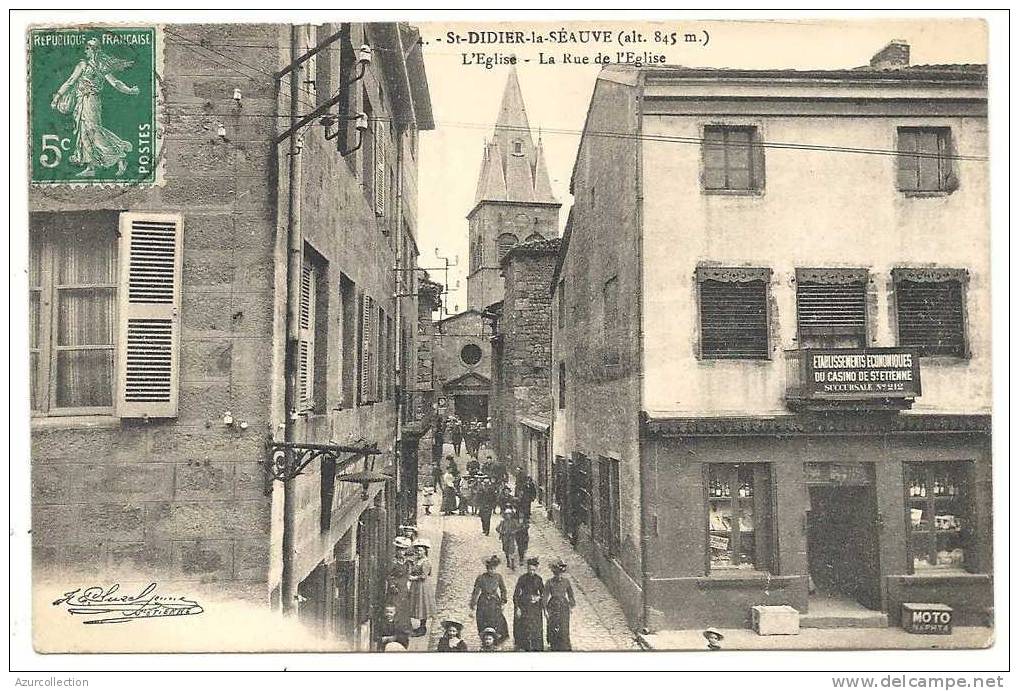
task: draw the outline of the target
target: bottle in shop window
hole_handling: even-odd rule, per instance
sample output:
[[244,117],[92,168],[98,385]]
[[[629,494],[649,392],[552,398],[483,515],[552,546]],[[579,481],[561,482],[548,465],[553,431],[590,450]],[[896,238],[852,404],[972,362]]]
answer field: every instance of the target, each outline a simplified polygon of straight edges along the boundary
[[730,484],[727,480],[723,485],[723,494],[722,496],[727,498],[731,496],[731,491]]
[[917,496],[923,497],[927,497],[927,492],[926,483],[921,480],[919,487],[919,495]]

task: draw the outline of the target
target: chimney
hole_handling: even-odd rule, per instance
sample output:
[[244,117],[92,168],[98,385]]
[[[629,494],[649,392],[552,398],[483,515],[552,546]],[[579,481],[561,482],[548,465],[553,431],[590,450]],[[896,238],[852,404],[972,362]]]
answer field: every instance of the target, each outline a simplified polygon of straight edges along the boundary
[[907,42],[899,39],[895,39],[890,42],[870,59],[869,66],[874,69],[894,69],[908,66],[910,63],[910,48]]

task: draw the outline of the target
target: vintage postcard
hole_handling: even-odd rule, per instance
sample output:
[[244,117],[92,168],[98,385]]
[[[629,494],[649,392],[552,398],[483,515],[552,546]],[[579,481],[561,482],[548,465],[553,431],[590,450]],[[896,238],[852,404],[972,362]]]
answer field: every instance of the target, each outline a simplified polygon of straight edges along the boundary
[[240,14],[231,22],[192,17],[30,21],[23,29],[25,120],[25,223],[15,254],[14,376],[23,380],[24,455],[10,458],[30,470],[31,597],[30,643],[38,653],[191,652],[602,652],[988,649],[995,642],[995,534],[1005,530],[992,471],[990,145],[988,22],[961,16],[510,20],[401,18],[355,21],[336,9],[290,22]]

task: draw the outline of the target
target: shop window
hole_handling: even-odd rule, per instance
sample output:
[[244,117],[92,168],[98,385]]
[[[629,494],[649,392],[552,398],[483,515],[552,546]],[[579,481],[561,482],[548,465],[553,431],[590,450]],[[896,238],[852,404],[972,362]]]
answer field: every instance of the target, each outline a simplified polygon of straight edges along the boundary
[[770,570],[772,557],[770,489],[770,466],[763,463],[747,464],[709,464],[707,468],[707,500],[709,569],[728,568],[751,568],[764,571]]
[[919,127],[899,127],[898,132],[897,178],[898,190],[906,192],[950,192],[956,188],[957,184],[952,165],[952,141],[950,128],[940,127],[923,128]]
[[868,274],[867,269],[796,269],[797,325],[800,348],[863,348],[867,346],[866,303],[866,290]]
[[706,126],[704,130],[704,135],[702,148],[703,166],[702,182],[704,190],[708,192],[746,192],[763,190],[764,184],[764,152],[759,140],[759,133],[757,127],[739,126]]
[[905,486],[907,522],[909,534],[910,560],[915,572],[937,569],[962,570],[972,566],[966,559],[970,557],[972,532],[970,464],[962,462],[905,463]]
[[570,497],[569,502],[574,527],[584,524],[592,526],[592,511],[593,507],[592,494],[592,475],[590,458],[582,454],[576,453],[571,460],[569,484]]
[[599,483],[601,530],[601,542],[607,550],[609,556],[618,556],[620,552],[620,502],[619,485],[620,481],[619,460],[603,457],[599,457]]
[[966,271],[946,269],[894,269],[893,274],[899,345],[916,348],[921,356],[940,356],[966,357],[966,344],[964,324],[963,284],[966,278]]
[[564,457],[556,455],[553,461],[552,472],[552,483],[553,503],[560,508],[566,505],[567,491],[567,461]]
[[31,406],[35,415],[117,415],[121,417],[174,417],[177,413],[182,244],[183,226],[180,215],[101,212],[31,215],[29,317]]
[[751,268],[713,268],[701,267],[697,271],[700,303],[701,357],[705,359],[767,359],[769,355],[768,314],[768,285],[771,270]]
[[482,358],[483,353],[481,349],[477,344],[470,343],[462,347],[460,354],[460,358],[463,363],[468,366],[473,366],[478,364]]

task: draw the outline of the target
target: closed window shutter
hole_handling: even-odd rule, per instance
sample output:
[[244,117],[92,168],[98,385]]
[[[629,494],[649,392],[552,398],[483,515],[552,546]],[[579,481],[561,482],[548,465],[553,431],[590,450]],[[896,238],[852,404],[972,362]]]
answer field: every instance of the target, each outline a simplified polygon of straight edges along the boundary
[[903,280],[896,283],[896,305],[898,320],[898,339],[901,346],[916,347],[921,355],[942,355],[965,356],[965,345],[962,294],[962,287],[959,281],[917,282]]
[[316,273],[313,265],[305,261],[302,267],[302,275],[300,303],[298,352],[298,375],[299,407],[303,412],[314,408],[315,336]]
[[376,121],[374,131],[374,145],[375,167],[374,176],[375,210],[376,216],[381,217],[385,215],[386,185],[387,174],[385,141],[386,129],[381,121]]
[[797,315],[799,332],[804,335],[832,334],[837,335],[857,335],[864,336],[866,331],[866,285],[862,283],[836,284],[812,283],[800,283],[797,287]]
[[118,354],[116,415],[123,418],[168,418],[177,416],[178,400],[182,255],[183,224],[181,215],[124,213],[120,217],[120,237],[119,350]]
[[701,355],[706,358],[735,359],[759,359],[768,357],[768,332],[767,289],[764,281],[728,281],[704,280],[700,286],[701,316]]
[[369,296],[363,295],[362,300],[361,323],[361,347],[362,359],[360,377],[361,403],[367,403],[371,400],[370,390],[372,363],[371,352],[372,348],[371,329],[372,301]]

